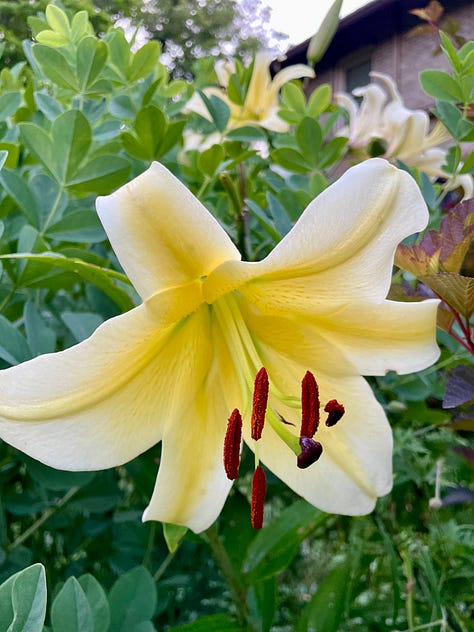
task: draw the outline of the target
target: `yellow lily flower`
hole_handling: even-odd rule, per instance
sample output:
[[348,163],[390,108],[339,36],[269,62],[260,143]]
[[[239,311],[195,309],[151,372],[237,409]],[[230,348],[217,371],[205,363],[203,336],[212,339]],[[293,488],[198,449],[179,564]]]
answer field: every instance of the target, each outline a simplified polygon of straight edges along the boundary
[[[227,104],[231,112],[228,127],[232,129],[248,125],[258,126],[277,132],[286,132],[290,125],[278,117],[279,108],[278,95],[280,90],[284,84],[294,79],[304,77],[314,77],[313,69],[303,64],[298,64],[284,68],[272,78],[270,74],[270,65],[274,58],[274,53],[262,52],[256,54],[251,78],[243,105],[239,105],[230,100],[225,92],[231,76],[235,71],[235,65],[232,61],[216,62],[216,72],[222,89],[210,87],[203,91],[208,96],[215,95]],[[199,94],[195,94],[187,104],[187,111],[193,111],[210,120],[209,113]]]
[[[391,161],[400,160],[409,166],[420,169],[433,179],[441,178],[448,179],[448,174],[441,169],[446,160],[447,150],[438,146],[451,138],[450,134],[440,122],[430,131],[430,118],[424,110],[413,110],[406,107],[394,81],[390,76],[377,72],[370,72],[371,77],[379,80],[385,88],[375,83],[354,90],[352,95],[363,98],[360,107],[350,94],[342,93],[335,95],[335,100],[349,112],[350,125],[339,131],[339,135],[349,137],[349,146],[357,157],[364,160],[370,156],[372,142],[379,141],[384,144],[378,154]],[[461,186],[464,191],[464,198],[472,197],[474,191],[473,178],[469,175],[461,175],[450,179],[447,185],[448,190]]]
[[[437,300],[406,304],[387,300],[396,245],[406,236],[425,227],[428,216],[420,191],[410,176],[381,159],[372,159],[352,168],[310,204],[287,236],[260,262],[245,262],[221,226],[183,184],[158,163],[110,196],[97,198],[97,210],[115,252],[143,301],[139,306],[102,324],[91,337],[70,349],[38,357],[0,372],[0,437],[49,466],[70,470],[95,470],[123,464],[162,440],[162,454],[155,488],[144,518],[186,525],[199,533],[217,518],[232,484],[225,474],[222,455],[228,417],[235,408],[243,412],[243,439],[253,448],[250,424],[253,384],[256,373],[265,366],[269,377],[267,421],[257,445],[261,461],[301,496],[325,511],[354,515],[372,511],[377,497],[391,490],[392,434],[384,412],[362,375],[382,375],[389,370],[406,373],[423,369],[438,358],[435,331]],[[297,425],[301,410],[301,379],[307,369],[316,376],[321,402],[336,399],[345,406],[345,416],[336,426],[319,428],[317,438],[324,450],[319,460],[306,469],[298,468],[291,447],[298,439],[298,428],[282,423],[281,417]]]

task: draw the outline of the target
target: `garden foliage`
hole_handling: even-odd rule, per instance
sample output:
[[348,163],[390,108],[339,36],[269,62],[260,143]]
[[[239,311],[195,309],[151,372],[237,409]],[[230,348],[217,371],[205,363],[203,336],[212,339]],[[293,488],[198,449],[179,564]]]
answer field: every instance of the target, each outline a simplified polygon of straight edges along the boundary
[[[248,519],[252,456],[244,451],[241,474],[217,523],[200,536],[175,526],[140,520],[152,492],[160,455],[159,445],[117,470],[82,473],[54,471],[2,443],[0,454],[0,631],[141,632],[156,630],[236,632],[240,630],[341,632],[434,629],[469,631],[473,616],[474,538],[472,519],[474,449],[468,445],[474,426],[471,316],[474,310],[472,242],[474,201],[463,201],[422,172],[398,162],[417,180],[431,213],[429,231],[399,249],[391,294],[399,300],[419,300],[419,296],[440,296],[439,337],[442,353],[437,365],[415,375],[372,378],[370,383],[391,420],[395,438],[393,490],[369,516],[353,518],[325,514],[297,497],[272,475],[268,479],[265,528],[254,532]],[[346,138],[334,134],[347,116],[324,84],[306,97],[301,80],[288,83],[281,89],[279,117],[288,124],[288,131],[267,130],[251,119],[236,125],[226,101],[201,91],[206,119],[186,109],[196,87],[180,80],[171,80],[160,60],[160,44],[151,41],[135,51],[119,28],[96,36],[85,12],[68,15],[51,4],[44,15],[30,20],[34,40],[23,42],[27,61],[0,72],[0,369],[70,346],[86,338],[102,322],[135,306],[137,297],[110,248],[94,208],[97,195],[108,194],[147,169],[151,161],[160,160],[184,182],[225,227],[246,260],[260,260],[282,239],[305,208],[351,160]],[[462,143],[473,142],[474,44],[470,42],[457,49],[445,35],[441,43],[452,72],[426,70],[420,77],[422,87],[437,102],[433,113],[452,135],[445,168],[446,175],[474,173],[473,153],[462,160]],[[236,62],[226,95],[237,106],[244,104],[252,72]],[[198,75],[195,82],[201,89],[207,81]]]

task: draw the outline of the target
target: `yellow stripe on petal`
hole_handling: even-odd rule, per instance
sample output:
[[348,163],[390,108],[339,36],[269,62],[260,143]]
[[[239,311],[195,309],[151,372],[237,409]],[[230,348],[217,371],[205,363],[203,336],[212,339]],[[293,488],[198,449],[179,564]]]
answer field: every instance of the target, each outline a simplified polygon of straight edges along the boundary
[[149,169],[111,195],[97,198],[97,210],[118,259],[141,297],[145,299],[157,292],[191,282],[208,274],[223,261],[240,259],[240,254],[224,230],[217,221],[188,189],[160,163],[153,163]]

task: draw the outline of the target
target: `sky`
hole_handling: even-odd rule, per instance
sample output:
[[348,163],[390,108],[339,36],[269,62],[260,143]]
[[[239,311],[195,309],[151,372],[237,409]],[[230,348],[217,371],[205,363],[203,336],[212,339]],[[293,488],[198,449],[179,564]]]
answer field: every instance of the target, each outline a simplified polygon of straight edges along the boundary
[[[262,4],[272,7],[272,17],[270,23],[270,27],[277,31],[285,33],[289,36],[288,44],[297,44],[312,36],[319,26],[333,0],[262,0]],[[367,4],[372,0],[343,0],[341,15],[342,17],[354,11],[363,5]]]

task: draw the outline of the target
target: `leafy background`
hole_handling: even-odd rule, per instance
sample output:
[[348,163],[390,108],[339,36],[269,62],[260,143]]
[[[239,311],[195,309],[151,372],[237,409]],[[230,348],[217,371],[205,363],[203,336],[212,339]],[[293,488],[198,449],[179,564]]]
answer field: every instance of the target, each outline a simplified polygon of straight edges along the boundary
[[[225,631],[252,630],[339,632],[439,629],[463,632],[473,628],[474,536],[472,517],[474,448],[470,447],[474,386],[471,351],[459,323],[468,328],[472,312],[472,255],[469,248],[474,209],[468,201],[448,212],[444,188],[413,169],[431,213],[430,229],[459,253],[455,271],[438,267],[434,290],[443,296],[450,318],[440,320],[441,357],[437,365],[415,375],[372,378],[370,383],[390,418],[395,436],[394,487],[369,516],[354,518],[325,514],[307,504],[269,475],[265,527],[256,533],[249,524],[249,503],[252,457],[244,452],[241,475],[216,525],[199,536],[168,524],[141,523],[141,515],[151,494],[160,458],[159,445],[119,469],[93,473],[73,473],[54,471],[2,443],[0,454],[0,631],[49,630],[56,632],[145,632],[153,630]],[[330,86],[320,86],[307,100],[300,82],[289,83],[282,91],[280,116],[293,125],[290,133],[274,133],[252,125],[228,131],[229,109],[217,96],[207,101],[211,122],[188,113],[185,107],[195,88],[215,79],[204,61],[193,84],[172,79],[160,61],[161,45],[153,40],[134,52],[121,29],[112,28],[98,37],[84,11],[73,14],[51,5],[46,13],[29,19],[34,39],[23,43],[26,61],[0,71],[0,369],[76,343],[88,336],[102,321],[131,308],[138,300],[111,250],[93,208],[97,194],[107,194],[146,169],[152,160],[162,160],[220,220],[248,260],[260,259],[286,234],[307,204],[326,187],[335,168],[348,159],[346,141],[331,134],[345,113],[333,104]],[[446,173],[474,172],[473,155],[460,163],[461,143],[474,140],[469,108],[473,100],[474,47],[468,43],[460,51],[443,43],[452,73],[428,72],[421,76],[422,86],[437,102],[435,113],[453,135]],[[416,258],[410,272],[395,270],[393,292],[405,295],[429,292]],[[205,149],[185,150],[184,129],[208,136],[217,132],[221,141]],[[233,99],[238,103],[248,86],[243,66],[235,77]],[[268,147],[269,157],[262,158],[254,143]],[[425,241],[426,258],[434,255]]]

